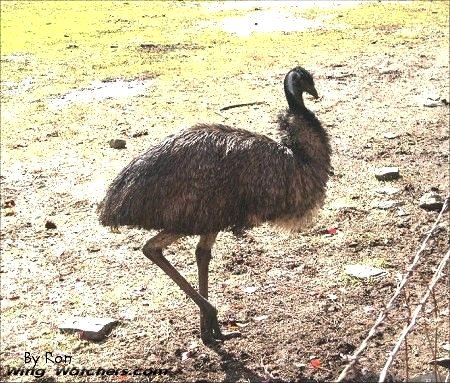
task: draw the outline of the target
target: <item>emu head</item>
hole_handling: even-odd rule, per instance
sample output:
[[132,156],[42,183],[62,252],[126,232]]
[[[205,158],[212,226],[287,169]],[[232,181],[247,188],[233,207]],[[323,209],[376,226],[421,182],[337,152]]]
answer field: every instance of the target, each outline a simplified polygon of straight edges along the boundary
[[305,69],[299,66],[298,66],[287,73],[284,82],[284,87],[286,95],[288,101],[295,101],[296,103],[303,104],[302,93],[306,92],[313,96],[316,100],[319,96],[315,88],[314,81],[312,75]]

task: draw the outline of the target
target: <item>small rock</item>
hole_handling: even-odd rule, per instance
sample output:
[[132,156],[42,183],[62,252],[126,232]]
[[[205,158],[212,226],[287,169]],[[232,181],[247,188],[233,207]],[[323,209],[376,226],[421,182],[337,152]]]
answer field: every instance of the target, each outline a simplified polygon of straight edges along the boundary
[[397,216],[401,217],[410,215],[411,214],[405,211],[405,210],[400,208],[400,209],[397,210]]
[[395,200],[387,200],[385,201],[374,201],[374,203],[372,205],[373,207],[384,210],[388,210],[393,208],[396,207],[401,206],[405,203],[403,201]]
[[387,274],[387,271],[382,269],[367,265],[355,264],[351,265],[346,265],[345,268],[345,273],[351,276],[361,279],[367,279],[371,277],[378,277],[383,276]]
[[3,205],[4,208],[12,208],[16,206],[14,205],[16,205],[14,200],[10,199],[10,200],[5,201]]
[[45,223],[45,228],[48,229],[55,229],[57,228],[56,224],[52,221],[51,220],[47,220]]
[[5,216],[14,216],[16,214],[14,208],[5,208]]
[[428,98],[424,101],[423,106],[428,107],[437,107],[441,105],[442,105],[442,103],[439,98],[436,99]]
[[143,136],[148,135],[148,131],[146,130],[137,130],[132,132],[131,131],[130,137],[135,138],[137,138]]
[[398,194],[401,190],[398,188],[387,186],[386,187],[380,188],[376,190],[376,193],[381,194],[387,195],[391,195]]
[[252,286],[250,287],[248,287],[244,289],[244,292],[248,294],[250,294],[254,293],[257,289],[256,287]]
[[110,147],[116,149],[122,149],[126,147],[126,141],[122,139],[111,139],[109,142]]
[[186,362],[186,361],[194,356],[194,352],[190,350],[191,351],[186,351],[182,353],[181,357],[181,361],[182,363]]
[[389,139],[394,139],[400,136],[399,135],[399,134],[392,132],[387,132],[383,134],[384,138]]
[[448,357],[442,357],[444,358],[439,358],[431,360],[429,363],[429,364],[436,365],[449,369],[450,369],[450,358]]
[[444,200],[440,195],[433,191],[432,191],[425,194],[420,198],[419,202],[419,206],[424,209],[426,210],[433,211],[431,210],[439,211],[441,210],[444,202]]
[[374,171],[374,174],[377,179],[381,181],[391,180],[400,178],[399,177],[399,168],[397,167],[384,167],[380,168],[376,168]]
[[253,319],[256,321],[262,321],[268,319],[268,315],[262,315],[260,316],[255,316]]
[[365,314],[370,314],[371,312],[375,311],[375,308],[373,306],[367,305],[369,306],[365,306],[364,305],[363,310]]
[[104,339],[108,334],[111,330],[114,325],[118,323],[118,321],[114,319],[110,318],[103,318],[81,317],[71,317],[58,326],[59,329],[63,331],[79,331],[80,335],[83,339],[88,340],[99,341]]

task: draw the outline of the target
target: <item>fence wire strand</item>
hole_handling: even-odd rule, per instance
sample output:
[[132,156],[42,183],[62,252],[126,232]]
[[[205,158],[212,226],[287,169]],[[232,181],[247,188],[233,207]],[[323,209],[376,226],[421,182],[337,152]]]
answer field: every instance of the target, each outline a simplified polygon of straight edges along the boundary
[[431,293],[439,279],[443,276],[442,272],[448,261],[450,256],[450,251],[447,252],[442,259],[428,286],[414,312],[410,320],[409,324],[405,326],[398,340],[390,354],[380,374],[379,383],[384,382],[387,372],[389,368],[393,362],[395,357],[408,334],[412,329],[416,323],[417,318],[424,305],[427,301]]
[[353,367],[367,347],[369,342],[376,333],[377,328],[383,323],[387,316],[388,312],[392,310],[394,303],[408,282],[411,275],[418,263],[424,250],[426,249],[428,242],[435,232],[444,212],[446,212],[449,206],[450,200],[450,194],[446,199],[440,212],[431,229],[428,233],[414,257],[406,272],[403,276],[396,290],[391,298],[385,306],[383,310],[379,315],[366,337],[352,356],[350,361],[338,377],[337,382],[342,382],[346,377],[351,368]]

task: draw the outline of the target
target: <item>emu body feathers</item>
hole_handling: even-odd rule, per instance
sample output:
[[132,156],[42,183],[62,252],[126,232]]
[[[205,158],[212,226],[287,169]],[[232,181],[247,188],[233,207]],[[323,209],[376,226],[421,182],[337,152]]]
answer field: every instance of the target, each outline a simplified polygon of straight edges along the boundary
[[[141,227],[147,229],[165,229],[173,233],[188,235],[203,234],[229,229],[234,230],[251,227],[266,221],[273,221],[281,225],[292,226],[297,220],[300,225],[306,213],[323,201],[327,170],[318,173],[314,153],[310,153],[313,146],[302,150],[283,145],[261,135],[221,125],[209,125],[201,124],[168,138],[131,162],[114,181],[100,207],[100,220],[103,225],[115,226],[126,225]],[[323,160],[323,168],[327,165]]]

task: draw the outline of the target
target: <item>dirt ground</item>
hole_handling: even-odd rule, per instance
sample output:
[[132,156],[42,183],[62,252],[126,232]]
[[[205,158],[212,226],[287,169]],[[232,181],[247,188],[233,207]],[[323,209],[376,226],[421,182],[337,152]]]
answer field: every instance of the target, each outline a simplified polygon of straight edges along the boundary
[[[2,28],[1,257],[1,349],[2,381],[36,381],[36,376],[6,376],[7,367],[33,367],[25,362],[24,353],[73,356],[67,367],[132,369],[165,368],[169,374],[138,378],[128,375],[77,377],[58,377],[56,381],[240,381],[244,382],[335,381],[389,299],[439,213],[419,208],[419,197],[433,189],[443,197],[449,194],[449,118],[448,3],[357,4],[313,8],[265,3],[234,9],[227,3],[163,3],[130,3],[114,2],[104,8],[82,4],[93,24],[82,25],[75,38],[76,18],[57,19],[61,12],[78,15],[66,2],[34,2],[28,6],[12,3],[2,6]],[[125,228],[116,233],[99,225],[95,209],[113,178],[130,160],[162,138],[196,122],[220,122],[277,137],[275,117],[286,106],[282,86],[283,74],[299,63],[312,71],[321,99],[305,101],[331,135],[334,173],[328,185],[326,204],[312,227],[300,233],[287,233],[266,224],[238,236],[221,232],[214,247],[210,275],[210,300],[218,309],[223,330],[239,330],[243,336],[210,348],[200,343],[198,309],[161,271],[144,257],[140,248],[154,233]],[[355,380],[375,380],[398,336],[448,246],[449,216],[445,213],[407,290],[360,360]],[[431,369],[429,360],[447,355],[442,345],[449,342],[449,268],[408,340],[408,352],[401,350],[390,372],[400,382]],[[217,31],[222,19],[281,11],[321,23],[317,29],[302,31],[255,31],[247,36]],[[58,323],[72,315],[116,318],[120,322],[103,342],[90,342],[80,334],[60,333]],[[195,238],[185,238],[168,248],[166,255],[187,279],[196,285]],[[364,281],[345,275],[344,266],[354,263],[382,267],[388,275]],[[385,166],[399,166],[400,179],[383,182],[374,178],[373,169]],[[56,366],[41,359],[36,366],[47,370],[41,381],[53,381]],[[118,151],[107,144],[113,137],[127,140],[127,148]],[[226,105],[265,100],[262,104],[219,111]],[[148,27],[161,27],[160,40],[144,36]],[[383,200],[398,200],[400,205],[383,210],[376,205]],[[400,190],[393,196],[378,194],[377,190],[388,185]],[[47,23],[59,24],[58,34],[43,35]],[[27,12],[35,15],[34,21],[20,29],[21,19]],[[7,43],[14,27],[20,49]],[[110,50],[120,51],[113,59]]]

